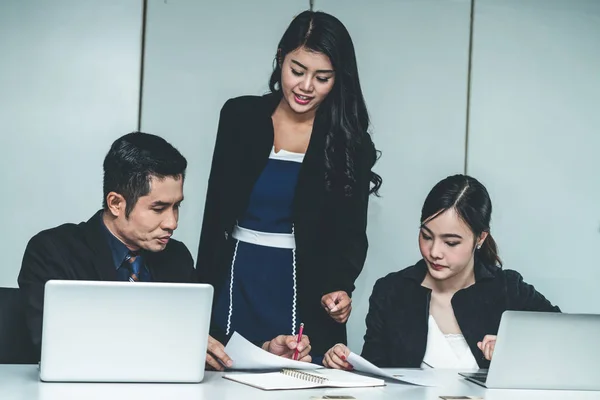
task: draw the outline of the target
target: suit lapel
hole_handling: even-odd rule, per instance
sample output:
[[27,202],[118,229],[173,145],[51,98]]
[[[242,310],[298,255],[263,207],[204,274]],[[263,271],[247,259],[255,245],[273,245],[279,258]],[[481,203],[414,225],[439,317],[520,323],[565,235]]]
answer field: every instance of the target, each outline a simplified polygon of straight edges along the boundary
[[102,209],[86,222],[84,228],[84,235],[87,243],[92,252],[91,263],[100,281],[113,281],[117,280],[117,274],[114,265],[110,248],[107,242],[101,218],[102,218]]
[[476,271],[476,284],[456,292],[451,301],[456,319],[467,342],[480,367],[486,367],[489,363],[477,347],[477,342],[482,340],[485,335],[490,334],[496,334],[501,315],[502,305],[505,301],[502,291],[497,288],[493,283],[495,278],[491,274],[482,276]]
[[232,206],[234,223],[246,210],[254,185],[267,164],[270,152],[273,146],[274,132],[271,117],[273,111],[278,103],[278,99],[273,95],[267,95],[262,97],[256,106],[244,111],[241,117],[245,123],[236,124],[236,129],[245,130],[251,127],[251,132],[237,132],[236,136],[240,138],[236,145],[236,159],[231,159],[232,168],[230,169],[229,180],[223,184],[228,185],[226,200],[231,202]]
[[243,164],[243,166],[250,166],[249,187],[251,191],[256,181],[262,172],[266,165],[274,142],[274,130],[272,120],[272,115],[279,101],[273,94],[262,97],[262,101],[258,112],[250,117],[256,119],[255,123],[249,126],[257,126],[257,131],[250,135],[246,135],[249,140],[246,144],[248,150],[243,152],[248,156],[248,162]]
[[317,225],[323,209],[325,197],[325,182],[324,178],[325,174],[324,164],[325,144],[325,132],[320,128],[323,124],[318,112],[313,125],[313,127],[308,148],[303,161],[298,177],[293,204],[293,217],[294,221],[299,223],[296,227],[296,235],[299,231],[302,237],[303,226],[313,226]]

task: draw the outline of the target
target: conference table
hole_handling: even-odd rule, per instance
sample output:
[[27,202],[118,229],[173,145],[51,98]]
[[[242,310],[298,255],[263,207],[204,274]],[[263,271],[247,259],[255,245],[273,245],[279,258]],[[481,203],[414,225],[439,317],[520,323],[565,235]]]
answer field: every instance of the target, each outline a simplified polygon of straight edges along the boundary
[[583,400],[591,399],[600,400],[600,392],[585,391],[498,390],[487,389],[465,380],[459,376],[456,370],[443,370],[393,369],[387,370],[397,375],[425,377],[435,381],[436,387],[421,387],[388,382],[382,387],[351,389],[325,389],[265,391],[222,378],[224,373],[207,371],[201,384],[140,384],[118,383],[51,383],[41,382],[37,365],[0,365],[0,400],[66,400],[71,399],[84,400],[130,400],[137,399],[152,400],[156,399],[199,400],[247,400],[262,399],[308,400],[326,395],[349,395],[358,400],[383,400],[392,399],[411,400],[440,399],[440,396],[476,396],[489,400],[505,399],[510,400]]

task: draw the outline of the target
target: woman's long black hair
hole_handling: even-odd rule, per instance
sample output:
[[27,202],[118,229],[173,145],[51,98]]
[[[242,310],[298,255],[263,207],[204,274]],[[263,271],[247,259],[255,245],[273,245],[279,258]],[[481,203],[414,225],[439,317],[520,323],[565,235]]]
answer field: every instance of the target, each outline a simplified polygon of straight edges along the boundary
[[[278,44],[278,54],[269,84],[270,90],[275,93],[281,93],[281,64],[287,54],[301,47],[326,55],[331,61],[335,74],[335,81],[332,90],[317,110],[315,124],[323,124],[325,131],[325,182],[328,190],[342,191],[345,196],[351,196],[356,182],[356,168],[355,161],[359,159],[368,165],[371,185],[370,192],[377,195],[382,182],[381,176],[371,171],[379,156],[368,132],[369,117],[360,85],[354,47],[350,36],[344,25],[336,18],[326,13],[321,12],[305,11],[294,18]],[[361,171],[367,167],[360,165]]]
[[446,178],[436,184],[429,193],[424,203],[421,214],[421,224],[425,223],[448,209],[454,209],[459,217],[465,222],[477,239],[484,232],[489,232],[481,247],[476,253],[477,258],[487,265],[503,266],[498,254],[497,244],[490,233],[490,225],[492,210],[491,199],[485,186],[471,176],[457,174]]

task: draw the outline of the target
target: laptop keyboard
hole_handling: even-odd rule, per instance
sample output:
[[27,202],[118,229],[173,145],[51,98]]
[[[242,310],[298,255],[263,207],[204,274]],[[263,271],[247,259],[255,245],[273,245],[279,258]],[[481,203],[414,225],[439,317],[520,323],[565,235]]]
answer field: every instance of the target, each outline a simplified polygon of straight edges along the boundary
[[470,378],[471,378],[480,382],[485,383],[487,378],[487,372],[483,372],[481,373],[475,373],[469,374]]

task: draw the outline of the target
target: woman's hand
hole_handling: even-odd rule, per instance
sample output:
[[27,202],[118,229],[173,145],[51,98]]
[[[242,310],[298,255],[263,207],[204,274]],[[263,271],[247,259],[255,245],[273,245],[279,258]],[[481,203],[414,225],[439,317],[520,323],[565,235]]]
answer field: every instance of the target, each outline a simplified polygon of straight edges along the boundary
[[350,354],[350,350],[346,346],[342,344],[337,344],[327,351],[325,355],[323,360],[323,364],[325,367],[335,369],[352,370],[353,366],[346,360],[349,354]]
[[497,337],[496,335],[486,335],[483,339],[483,340],[477,343],[478,348],[482,351],[484,356],[487,360],[491,360],[493,355],[494,350]]
[[298,361],[307,362],[311,362],[312,358],[309,354],[311,350],[310,340],[308,336],[304,334],[299,344],[297,341],[297,336],[293,335],[280,335],[268,342],[263,343],[262,348],[271,353],[285,358],[292,359],[297,347],[299,353],[298,357]]
[[345,323],[348,319],[350,315],[352,308],[351,304],[352,300],[345,291],[338,291],[330,293],[323,296],[321,300],[321,305],[336,322],[341,323]]

